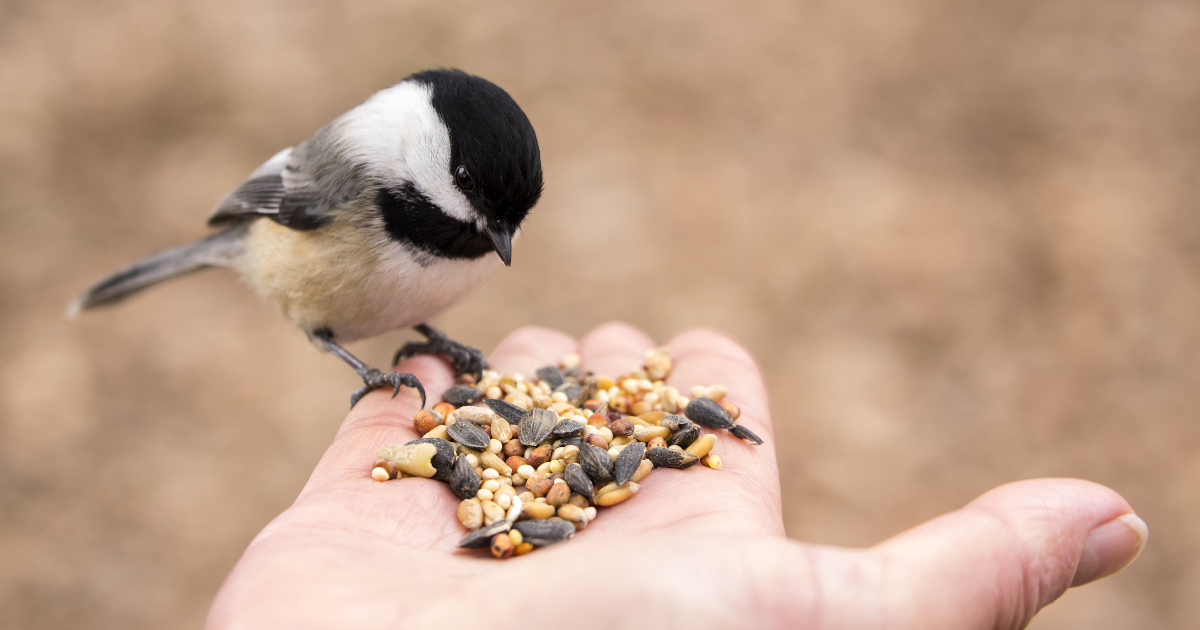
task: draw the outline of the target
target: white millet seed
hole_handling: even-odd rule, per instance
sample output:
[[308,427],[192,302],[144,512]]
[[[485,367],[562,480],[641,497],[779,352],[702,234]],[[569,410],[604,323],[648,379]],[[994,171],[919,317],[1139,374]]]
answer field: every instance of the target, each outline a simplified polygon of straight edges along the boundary
[[492,493],[494,493],[499,490],[501,483],[496,479],[490,479],[482,483],[482,488]]
[[468,464],[469,464],[473,467],[478,467],[480,464],[479,458],[473,454],[469,453],[466,455]]
[[530,477],[534,474],[535,470],[533,467],[527,464],[519,466],[517,470],[517,474],[526,479]]
[[489,443],[488,451],[494,454],[498,454],[502,451],[503,445],[498,439],[492,438]]
[[563,392],[554,392],[549,394],[551,399],[555,402],[564,403],[568,401],[567,395]]
[[487,489],[481,488],[477,493],[476,497],[482,501],[491,501],[494,497],[493,492]]
[[377,481],[386,481],[390,478],[387,470],[381,467],[377,467],[372,470],[372,478]]
[[[484,471],[482,477],[485,479],[497,479],[500,475],[498,471],[494,469],[489,468]],[[468,463],[470,460],[470,456],[468,456]]]

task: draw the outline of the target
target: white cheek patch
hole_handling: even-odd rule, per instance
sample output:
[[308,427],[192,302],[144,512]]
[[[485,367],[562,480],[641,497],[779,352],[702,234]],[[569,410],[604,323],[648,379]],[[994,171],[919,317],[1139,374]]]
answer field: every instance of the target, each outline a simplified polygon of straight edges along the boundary
[[431,105],[431,87],[410,81],[384,89],[344,115],[338,121],[345,144],[343,148],[351,159],[367,165],[369,171],[387,185],[399,185],[408,181],[452,218],[482,226],[482,220],[454,183],[451,173],[449,131]]

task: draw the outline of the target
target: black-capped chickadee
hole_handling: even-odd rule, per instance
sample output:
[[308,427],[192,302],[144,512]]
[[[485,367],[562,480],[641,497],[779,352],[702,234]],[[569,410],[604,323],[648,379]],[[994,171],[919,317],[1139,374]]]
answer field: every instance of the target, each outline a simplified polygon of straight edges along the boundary
[[511,264],[511,244],[524,218],[539,198],[543,183],[539,149],[533,126],[508,93],[484,79],[456,70],[432,70],[417,73],[379,92],[317,132],[311,139],[276,153],[219,203],[208,224],[223,229],[197,242],[149,256],[122,269],[90,288],[69,307],[69,314],[115,302],[158,282],[211,266],[230,266],[319,346],[352,365],[365,384],[351,395],[351,408],[373,388],[410,386],[419,389],[424,406],[425,391],[414,375],[381,371],[361,362],[338,344],[413,325],[428,341],[404,344],[392,363],[416,353],[436,353],[449,357],[458,373],[480,373],[486,364],[480,351],[453,341],[423,321],[466,298],[500,266]]

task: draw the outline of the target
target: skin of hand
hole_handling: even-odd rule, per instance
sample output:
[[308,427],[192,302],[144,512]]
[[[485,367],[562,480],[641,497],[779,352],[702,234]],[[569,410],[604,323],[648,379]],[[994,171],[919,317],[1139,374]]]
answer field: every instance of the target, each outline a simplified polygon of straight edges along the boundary
[[[1018,629],[1068,588],[1110,575],[1133,561],[1146,543],[1147,527],[1117,493],[1095,483],[1070,479],[1039,479],[1006,484],[953,511],[864,550],[800,543],[785,538],[773,432],[765,388],[754,360],[741,346],[717,332],[692,329],[668,342],[675,365],[669,381],[685,392],[694,384],[723,383],[742,412],[739,421],[766,440],[758,448],[719,432],[723,469],[655,470],[633,499],[606,509],[572,540],[501,562],[484,551],[457,550],[455,545],[466,533],[455,517],[458,499],[442,482],[415,478],[379,483],[369,476],[377,447],[416,439],[410,418],[419,403],[413,391],[371,393],[350,413],[297,500],[254,539],[224,583],[210,611],[207,628],[351,628],[564,627],[898,629]],[[586,369],[615,376],[637,368],[654,341],[626,324],[601,325],[577,342],[562,333],[540,328],[518,329],[501,344],[491,361],[497,371],[527,373],[577,351]],[[452,385],[451,370],[442,359],[419,355],[396,368],[416,374],[432,393]]]

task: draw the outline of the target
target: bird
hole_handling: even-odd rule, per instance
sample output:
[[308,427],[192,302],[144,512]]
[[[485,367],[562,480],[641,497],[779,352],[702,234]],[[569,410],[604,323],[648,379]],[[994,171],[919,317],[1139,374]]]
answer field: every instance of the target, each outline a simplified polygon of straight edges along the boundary
[[276,153],[219,202],[207,223],[218,230],[195,242],[156,253],[125,266],[92,286],[70,304],[67,315],[118,302],[162,281],[210,267],[230,267],[263,298],[308,336],[311,343],[348,363],[364,382],[350,397],[351,409],[374,388],[391,387],[393,398],[404,385],[418,390],[423,408],[427,397],[416,375],[371,367],[344,349],[344,343],[411,326],[426,339],[408,342],[395,353],[392,368],[406,357],[427,352],[449,358],[458,377],[471,373],[478,379],[487,365],[483,353],[426,324],[426,320],[465,299],[501,266],[511,266],[512,243],[544,189],[539,143],[528,117],[507,92],[487,80],[457,69],[440,68],[417,72],[380,91],[317,131],[311,138]]

